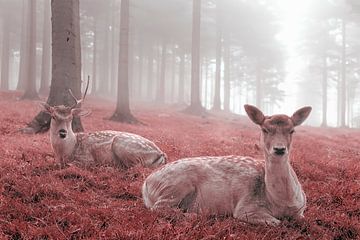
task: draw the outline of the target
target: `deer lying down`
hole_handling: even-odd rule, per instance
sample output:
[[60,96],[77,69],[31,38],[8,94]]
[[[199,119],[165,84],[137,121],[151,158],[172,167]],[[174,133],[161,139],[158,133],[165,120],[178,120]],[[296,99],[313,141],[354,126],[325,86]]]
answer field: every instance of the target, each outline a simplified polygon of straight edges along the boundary
[[312,107],[305,107],[298,110],[290,117],[283,115],[264,116],[260,110],[253,106],[245,105],[245,109],[250,119],[262,128],[261,141],[264,149],[265,161],[258,161],[248,157],[237,156],[201,157],[181,159],[166,165],[147,177],[142,188],[142,194],[145,205],[151,209],[159,209],[165,207],[176,207],[186,211],[208,214],[230,215],[243,221],[251,223],[264,223],[272,225],[277,225],[283,217],[298,218],[303,218],[303,213],[306,206],[306,197],[296,175],[289,162],[289,154],[294,128],[302,123],[309,115]]
[[154,143],[149,140],[138,135],[124,132],[112,131],[100,131],[92,133],[74,133],[72,129],[72,121],[74,116],[82,116],[88,114],[88,112],[76,107],[85,99],[86,90],[84,96],[81,100],[77,100],[74,95],[70,92],[76,102],[73,106],[69,107],[61,105],[52,107],[46,103],[43,103],[44,110],[48,112],[51,116],[50,131],[50,137],[51,145],[54,151],[56,160],[60,162],[62,166],[67,163],[72,162],[79,163],[86,166],[90,164],[103,165],[114,165],[124,169],[127,169],[135,165],[140,164],[145,167],[156,167],[162,164],[166,163],[166,154],[161,151]]

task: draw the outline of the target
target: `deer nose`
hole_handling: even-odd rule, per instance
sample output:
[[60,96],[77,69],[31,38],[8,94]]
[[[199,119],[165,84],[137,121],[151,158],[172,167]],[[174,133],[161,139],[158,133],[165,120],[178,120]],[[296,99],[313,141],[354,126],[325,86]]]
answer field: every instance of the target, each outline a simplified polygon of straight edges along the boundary
[[60,129],[59,131],[59,135],[61,139],[62,139],[66,138],[67,134],[67,131],[64,129]]
[[286,150],[286,147],[278,146],[274,147],[273,149],[275,153],[275,154],[280,156],[285,154]]

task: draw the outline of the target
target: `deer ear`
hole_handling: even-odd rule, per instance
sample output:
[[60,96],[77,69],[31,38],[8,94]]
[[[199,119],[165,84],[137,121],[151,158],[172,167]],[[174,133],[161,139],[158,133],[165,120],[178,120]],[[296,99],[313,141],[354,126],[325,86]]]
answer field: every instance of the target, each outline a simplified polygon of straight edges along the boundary
[[291,119],[295,127],[303,123],[309,115],[312,109],[311,107],[307,106],[308,107],[304,107],[298,110],[292,115]]
[[54,112],[54,108],[47,103],[45,102],[39,102],[39,105],[43,110],[44,111],[50,114],[52,114]]
[[250,105],[244,105],[245,110],[248,116],[255,124],[262,125],[265,119],[265,117],[261,110],[260,111],[257,107]]
[[87,110],[79,108],[73,108],[71,111],[72,115],[74,116],[81,117],[89,115],[92,112],[89,110]]

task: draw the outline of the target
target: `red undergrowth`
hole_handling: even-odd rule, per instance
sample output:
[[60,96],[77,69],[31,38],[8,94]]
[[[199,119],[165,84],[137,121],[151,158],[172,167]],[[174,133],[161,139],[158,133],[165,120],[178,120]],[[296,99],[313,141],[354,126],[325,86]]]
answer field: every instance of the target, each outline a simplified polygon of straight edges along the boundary
[[[37,135],[24,135],[17,131],[26,125],[39,110],[35,102],[16,100],[20,93],[2,92],[0,96],[0,224],[0,239],[11,239],[330,239],[339,240],[360,238],[360,131],[347,129],[300,127],[294,137],[292,156],[292,163],[302,183],[308,199],[308,205],[303,222],[289,221],[285,220],[279,227],[255,226],[244,224],[230,217],[213,216],[207,217],[178,211],[152,212],[145,208],[142,202],[140,188],[144,179],[152,170],[137,167],[125,172],[109,167],[96,167],[89,169],[83,169],[73,166],[61,170],[55,163],[49,141],[48,133]],[[257,146],[259,131],[247,118],[233,115],[219,116],[213,114],[203,118],[191,116],[181,113],[181,109],[135,106],[134,115],[146,125],[129,125],[108,121],[116,104],[89,97],[84,107],[92,109],[92,115],[82,119],[86,131],[104,130],[108,129],[132,132],[153,140],[161,149],[167,153],[171,161],[184,157],[204,155],[247,155],[261,158],[261,153]]]

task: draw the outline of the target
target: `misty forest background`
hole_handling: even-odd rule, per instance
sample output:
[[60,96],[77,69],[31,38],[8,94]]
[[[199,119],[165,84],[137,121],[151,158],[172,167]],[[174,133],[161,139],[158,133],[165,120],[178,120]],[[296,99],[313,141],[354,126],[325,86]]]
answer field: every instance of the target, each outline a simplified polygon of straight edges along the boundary
[[[127,80],[130,105],[178,106],[184,109],[195,104],[194,112],[202,112],[201,106],[209,110],[239,113],[243,113],[243,103],[254,104],[269,114],[281,111],[289,104],[297,106],[311,105],[314,111],[308,124],[328,126],[330,117],[332,126],[360,127],[360,23],[360,4],[355,0],[316,0],[301,20],[301,37],[294,44],[297,48],[304,68],[297,76],[289,80],[289,55],[280,36],[283,23],[279,17],[279,7],[283,1],[279,0],[192,0],[122,0],[80,0],[79,16],[81,39],[81,78],[83,82],[90,76],[89,95],[110,100],[122,101],[118,93],[118,84],[123,76],[118,74],[121,69],[120,32],[121,14],[129,14],[129,42],[121,49],[128,52],[128,59],[121,59],[128,64]],[[0,53],[1,91],[16,90],[23,92],[22,99],[35,99],[48,96],[52,77],[51,52],[51,0],[0,0]],[[288,99],[288,94],[295,94],[292,104]],[[129,3],[126,9],[121,9],[125,2]],[[293,8],[297,7],[294,0]]]

